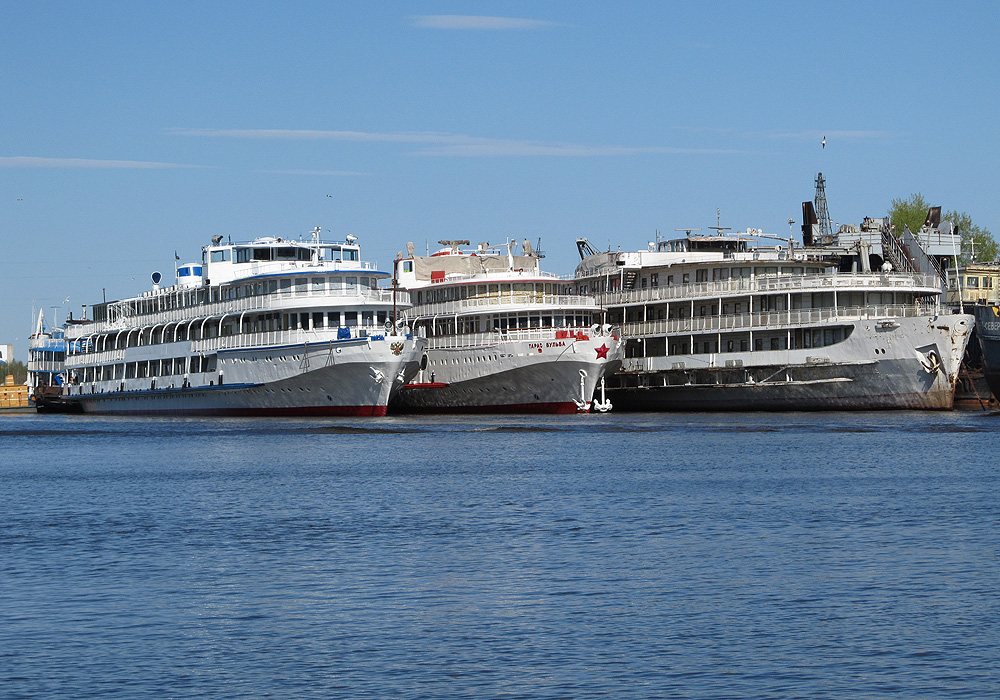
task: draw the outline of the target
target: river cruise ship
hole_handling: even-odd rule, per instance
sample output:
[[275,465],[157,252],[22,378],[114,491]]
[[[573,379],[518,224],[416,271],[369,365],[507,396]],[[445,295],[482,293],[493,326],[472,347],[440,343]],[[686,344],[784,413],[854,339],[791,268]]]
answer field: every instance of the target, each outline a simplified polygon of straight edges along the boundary
[[620,324],[627,342],[621,371],[607,379],[608,394],[618,410],[951,409],[959,369],[973,323],[973,317],[941,307],[942,279],[930,266],[931,258],[914,248],[904,250],[885,219],[866,219],[862,226],[843,226],[834,237],[805,236],[810,245],[796,247],[790,237],[779,245],[761,245],[759,229],[733,236],[722,229],[709,236],[691,230],[682,238],[651,243],[648,250],[596,252],[584,238],[577,241],[583,259],[575,271],[575,294],[598,294],[611,323]]
[[219,235],[203,248],[201,262],[178,265],[175,285],[160,287],[160,273],[152,273],[153,288],[137,297],[92,305],[90,318],[66,325],[66,396],[88,413],[137,414],[384,416],[389,400],[417,371],[426,341],[396,328],[391,317],[394,306],[407,306],[407,295],[378,287],[390,274],[361,259],[356,237],[348,236],[346,242],[323,242],[317,227],[306,241],[264,237],[245,243],[224,243]]
[[461,249],[470,241],[440,241],[446,248],[427,256],[414,256],[412,243],[407,245],[408,255],[396,260],[396,282],[408,291],[414,306],[402,312],[404,321],[418,335],[427,339],[427,354],[415,379],[393,400],[392,409],[402,412],[509,412],[566,413],[609,410],[610,404],[600,391],[605,373],[620,364],[619,334],[603,322],[601,310],[593,297],[569,292],[570,282],[540,271],[540,257],[526,240],[520,254],[515,254],[515,241],[494,247],[482,242],[475,250]]

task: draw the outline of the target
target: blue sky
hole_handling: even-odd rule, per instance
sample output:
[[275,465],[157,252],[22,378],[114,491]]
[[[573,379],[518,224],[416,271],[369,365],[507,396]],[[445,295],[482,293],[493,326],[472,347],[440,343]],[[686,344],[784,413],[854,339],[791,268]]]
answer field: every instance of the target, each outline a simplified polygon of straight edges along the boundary
[[147,290],[152,270],[172,275],[173,254],[192,261],[215,233],[241,240],[263,235],[297,236],[321,225],[333,240],[353,232],[366,255],[388,269],[393,255],[412,239],[419,251],[441,239],[541,239],[547,270],[568,275],[578,261],[574,240],[585,235],[598,247],[642,248],[660,231],[715,225],[718,208],[722,225],[786,235],[819,170],[826,175],[831,215],[838,224],[884,214],[892,199],[920,191],[930,202],[969,213],[978,225],[1000,234],[997,173],[1000,57],[996,3],[502,2],[10,2],[0,5],[0,236],[4,254],[0,285],[0,343],[15,343],[15,357],[24,360],[33,306],[79,315],[82,305]]

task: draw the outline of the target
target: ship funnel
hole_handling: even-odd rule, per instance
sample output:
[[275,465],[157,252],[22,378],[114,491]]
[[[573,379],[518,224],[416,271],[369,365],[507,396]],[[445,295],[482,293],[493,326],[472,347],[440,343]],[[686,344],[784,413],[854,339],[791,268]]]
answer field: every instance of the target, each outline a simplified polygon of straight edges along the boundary
[[802,202],[802,210],[803,214],[801,227],[804,246],[812,246],[820,236],[819,224],[813,202],[809,201]]

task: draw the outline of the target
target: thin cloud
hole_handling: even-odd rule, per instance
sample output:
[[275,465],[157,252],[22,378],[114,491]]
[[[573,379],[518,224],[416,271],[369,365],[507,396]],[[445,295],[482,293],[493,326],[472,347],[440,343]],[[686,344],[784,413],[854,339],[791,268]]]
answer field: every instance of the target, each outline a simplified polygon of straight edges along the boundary
[[874,140],[886,140],[898,138],[899,134],[895,132],[879,130],[830,130],[826,131],[818,130],[786,131],[775,130],[777,131],[750,132],[746,135],[778,140],[819,141],[825,137],[829,140],[851,141]]
[[903,134],[896,132],[881,130],[802,130],[797,131],[785,130],[753,131],[745,131],[730,127],[719,127],[685,126],[671,126],[674,131],[732,136],[739,138],[746,138],[797,141],[821,141],[824,136],[829,140],[833,139],[842,141],[887,140],[900,138]]
[[168,134],[182,136],[235,138],[274,140],[324,140],[366,142],[423,143],[446,143],[467,142],[471,137],[431,132],[385,132],[381,133],[338,130],[297,130],[275,129],[200,129],[172,128],[167,130]]
[[506,17],[485,16],[447,15],[418,15],[411,18],[413,26],[420,28],[452,30],[537,30],[560,26],[565,26],[558,23],[542,20]]
[[254,173],[261,174],[294,175],[317,176],[365,176],[367,173],[352,171],[322,170],[290,169],[271,169],[269,170],[255,170]]
[[205,167],[195,165],[155,162],[118,160],[109,160],[66,158],[54,158],[23,156],[0,156],[0,168],[63,168],[86,169],[159,169],[196,168]]
[[523,141],[483,140],[476,143],[443,146],[421,149],[414,155],[427,156],[483,157],[528,157],[539,156],[562,157],[600,157],[629,156],[647,154],[673,155],[680,154],[711,155],[742,153],[736,150],[668,147],[657,146],[641,147],[615,146],[596,146],[568,143],[547,143]]
[[638,146],[590,145],[573,143],[483,138],[465,135],[434,132],[381,132],[260,129],[231,130],[215,129],[190,129],[174,128],[169,133],[183,136],[289,140],[320,140],[420,144],[429,145],[410,153],[419,156],[482,157],[506,156],[511,157],[527,157],[540,156],[573,157],[627,156],[643,154],[678,154],[711,155],[746,153],[740,150],[701,148],[686,148],[663,146]]

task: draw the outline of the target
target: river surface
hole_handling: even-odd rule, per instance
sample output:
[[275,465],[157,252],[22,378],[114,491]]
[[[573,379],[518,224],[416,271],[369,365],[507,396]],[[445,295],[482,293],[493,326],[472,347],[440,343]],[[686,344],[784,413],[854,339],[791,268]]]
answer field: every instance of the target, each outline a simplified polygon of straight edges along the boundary
[[0,698],[798,698],[983,698],[1000,696],[1000,416],[987,413],[719,414],[301,420],[103,418],[84,416],[0,416]]

